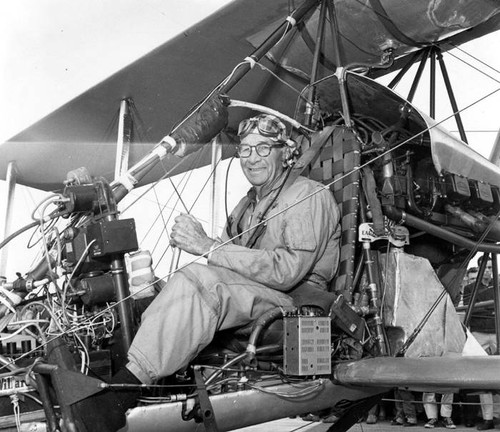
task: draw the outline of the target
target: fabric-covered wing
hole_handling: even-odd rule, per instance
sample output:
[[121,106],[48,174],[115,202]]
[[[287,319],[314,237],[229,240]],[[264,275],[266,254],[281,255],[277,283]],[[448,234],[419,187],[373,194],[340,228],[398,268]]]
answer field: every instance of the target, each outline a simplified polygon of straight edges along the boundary
[[[184,117],[191,107],[201,100],[263,41],[288,15],[293,2],[286,0],[236,0],[206,19],[82,94],[3,144],[1,148],[0,178],[5,178],[7,162],[16,161],[19,183],[46,190],[59,189],[68,171],[85,165],[93,175],[103,175],[112,181],[115,159],[119,103],[123,99],[130,99],[134,127],[130,158],[131,166],[143,156]],[[460,0],[445,3],[426,0],[358,0],[354,1],[336,1],[330,5],[330,12],[335,12],[341,33],[340,62],[344,64],[377,64],[384,47],[392,46],[397,57],[402,58],[417,49],[446,38],[450,41],[443,49],[465,42],[500,28],[500,5],[490,0],[477,0],[473,7]],[[288,34],[262,63],[298,90],[294,91],[257,66],[229,92],[231,98],[264,104],[293,116],[297,109],[297,93],[308,84],[314,49],[319,7],[307,16],[307,22]],[[173,174],[208,164],[210,160],[210,150],[201,150],[189,156],[178,167],[179,159],[170,155],[143,180],[143,185],[161,177],[167,172]],[[331,32],[328,28],[321,58],[322,67],[318,77],[330,75],[336,66]],[[230,127],[247,113],[239,108],[230,112]],[[223,149],[223,158],[234,154],[230,145]],[[335,101],[334,88],[322,92]]]

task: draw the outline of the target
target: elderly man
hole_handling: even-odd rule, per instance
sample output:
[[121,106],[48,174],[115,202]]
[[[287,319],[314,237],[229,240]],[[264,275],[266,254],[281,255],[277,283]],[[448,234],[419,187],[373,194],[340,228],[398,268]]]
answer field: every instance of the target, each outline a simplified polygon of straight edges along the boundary
[[[209,238],[198,221],[191,215],[183,214],[177,217],[171,235],[172,244],[189,253],[208,256],[208,265],[192,264],[175,273],[142,316],[141,325],[128,352],[129,363],[113,378],[112,382],[141,383],[150,384],[183,368],[205,347],[211,342],[216,331],[243,326],[251,322],[267,311],[277,306],[291,306],[298,301],[312,304],[323,296],[336,272],[339,254],[339,211],[331,193],[318,183],[300,176],[290,185],[287,179],[296,144],[289,139],[285,126],[279,118],[271,115],[261,115],[241,122],[238,133],[240,140],[238,151],[242,170],[253,187],[232,212],[221,240]],[[132,396],[116,393],[123,411],[133,405]]]

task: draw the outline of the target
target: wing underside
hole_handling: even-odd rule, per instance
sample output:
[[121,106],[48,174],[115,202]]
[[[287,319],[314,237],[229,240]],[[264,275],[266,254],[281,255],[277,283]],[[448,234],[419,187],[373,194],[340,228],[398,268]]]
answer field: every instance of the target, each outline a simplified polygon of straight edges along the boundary
[[[0,177],[5,178],[8,161],[16,161],[19,183],[46,190],[57,189],[69,170],[85,165],[93,175],[103,175],[112,180],[116,149],[119,104],[122,99],[129,100],[132,108],[133,130],[130,159],[131,166],[152,149],[197,102],[201,100],[265,39],[275,27],[289,15],[289,1],[279,0],[270,3],[264,0],[237,0],[82,94],[3,144]],[[395,65],[415,50],[447,38],[444,50],[500,28],[500,7],[486,0],[474,2],[474,6],[427,1],[365,0],[356,2],[336,1],[329,6],[338,18],[340,37],[340,55],[335,57],[331,35],[326,38],[321,55],[322,70],[320,77],[333,73],[338,58],[345,65],[378,63],[384,48],[391,47],[396,55]],[[315,7],[304,22],[286,36],[261,63],[299,91],[307,85],[315,47],[314,42],[320,9]],[[230,93],[231,98],[264,104],[293,116],[297,103],[297,94],[262,68],[255,67]],[[210,152],[199,151],[178,167],[178,159],[170,156],[155,173],[145,179],[144,184],[157,178],[208,164],[210,160]],[[246,112],[240,109],[230,115],[230,125],[234,125]],[[229,157],[234,153],[229,148],[222,157]]]

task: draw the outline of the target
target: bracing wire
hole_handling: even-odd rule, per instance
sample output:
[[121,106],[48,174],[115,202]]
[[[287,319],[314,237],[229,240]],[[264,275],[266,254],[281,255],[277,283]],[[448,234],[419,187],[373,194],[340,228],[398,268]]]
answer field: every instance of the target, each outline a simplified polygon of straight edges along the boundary
[[[200,189],[199,193],[198,194],[195,198],[190,208],[186,209],[188,214],[190,214],[192,210],[198,201],[201,196],[202,192],[204,191],[210,180],[214,174],[218,166],[221,161],[221,159],[219,159],[216,163],[214,167],[207,177],[206,181],[205,182]],[[165,249],[163,253],[158,261],[158,263],[155,267],[155,270],[161,261],[166,253],[169,249],[170,247],[170,243]],[[175,268],[177,265],[176,263]],[[174,259],[174,257],[171,258]]]
[[225,177],[224,190],[224,206],[226,221],[229,220],[228,203],[228,185],[230,168],[235,158],[233,155],[230,160],[228,164]]
[[[484,61],[473,55],[468,52],[457,45],[450,42],[446,42],[451,46],[461,52],[470,57],[479,63],[497,73],[500,74],[499,70],[493,67]],[[500,84],[500,81],[484,71],[480,69],[473,66],[469,63],[455,55],[451,51],[447,51],[447,54],[452,56],[486,76],[496,82]]]

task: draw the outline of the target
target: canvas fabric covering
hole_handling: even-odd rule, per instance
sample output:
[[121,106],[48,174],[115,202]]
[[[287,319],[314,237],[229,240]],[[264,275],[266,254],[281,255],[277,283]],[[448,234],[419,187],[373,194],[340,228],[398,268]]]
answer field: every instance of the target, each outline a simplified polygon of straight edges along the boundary
[[[380,263],[383,269],[387,266],[387,271],[382,271],[383,279],[383,315],[386,325],[401,327],[405,333],[405,340],[409,337],[430,309],[443,290],[445,289],[437,277],[431,265],[427,259],[400,252],[381,255]],[[466,335],[449,295],[447,294],[440,302],[419,334],[406,352],[405,357],[419,357],[455,355],[461,355],[466,339]]]

